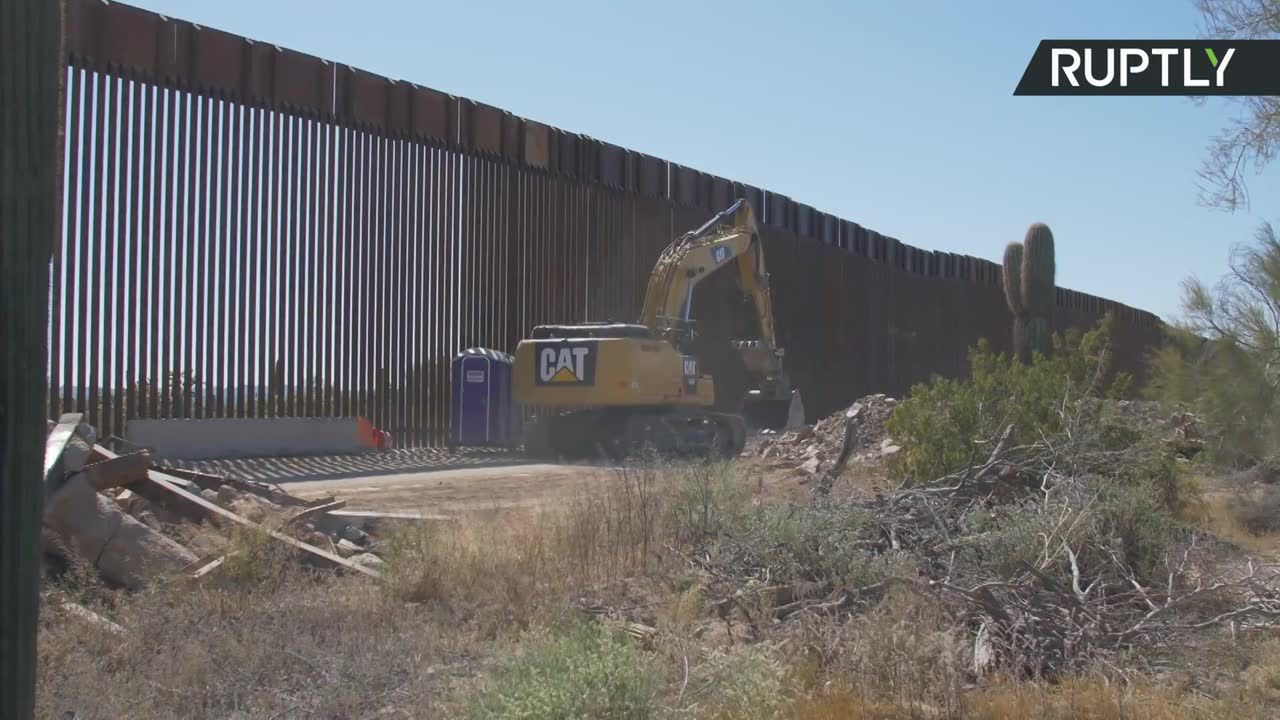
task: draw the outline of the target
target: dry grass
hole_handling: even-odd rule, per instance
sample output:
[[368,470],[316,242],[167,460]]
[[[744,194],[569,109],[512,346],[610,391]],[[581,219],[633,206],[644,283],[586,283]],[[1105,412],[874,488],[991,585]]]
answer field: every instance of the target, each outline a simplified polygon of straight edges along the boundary
[[387,600],[378,588],[361,579],[311,573],[283,565],[272,568],[273,581],[247,585],[220,580],[202,588],[163,586],[119,600],[114,607],[97,608],[126,629],[120,636],[48,611],[43,615],[39,640],[39,716],[59,719],[74,711],[77,718],[234,718],[368,717],[383,711],[390,717],[427,717],[453,673],[473,673],[471,656],[478,651],[471,630],[446,621],[425,607]]
[[1048,720],[1172,720],[1246,717],[1224,713],[1236,708],[1195,701],[1173,689],[1150,687],[1121,688],[1086,679],[1075,679],[1053,686],[1019,683],[1001,684],[976,691],[967,696],[961,709],[949,709],[916,704],[908,705],[844,691],[832,691],[798,701],[790,707],[788,718],[811,720],[931,720],[935,719],[978,720],[1011,720],[1025,718]]
[[[972,628],[953,626],[939,600],[895,588],[855,616],[840,618],[814,615],[745,639],[741,621],[717,616],[712,588],[688,569],[684,552],[701,538],[724,531],[737,513],[750,512],[753,480],[723,468],[630,468],[593,493],[538,516],[405,527],[383,541],[386,583],[307,570],[262,534],[235,532],[226,543],[234,558],[199,586],[177,581],[130,596],[109,591],[74,566],[58,589],[126,628],[123,636],[64,615],[47,602],[40,633],[40,717],[62,718],[71,710],[81,718],[275,718],[452,717],[469,711],[489,717],[560,717],[553,714],[490,714],[479,698],[496,687],[505,687],[513,708],[528,707],[524,699],[580,697],[557,666],[583,669],[574,682],[592,684],[601,660],[628,656],[616,646],[558,642],[581,615],[570,607],[584,597],[623,608],[623,617],[657,626],[659,639],[643,653],[656,688],[630,717],[711,720],[746,718],[1136,718],[1272,718],[1280,704],[1280,640],[1243,641],[1219,631],[1218,650],[1189,648],[1183,666],[1205,663],[1221,671],[1200,684],[1185,679],[1116,684],[1116,673],[1068,677],[1057,683],[974,679]],[[1231,539],[1279,542],[1232,526],[1228,505],[1210,494],[1196,512]],[[510,657],[531,657],[534,664],[513,670]]]
[[664,471],[654,468],[631,468],[619,472],[597,493],[578,496],[564,508],[544,510],[533,516],[498,517],[490,521],[401,527],[384,542],[388,596],[403,601],[438,604],[485,622],[523,628],[549,610],[554,609],[592,589],[669,570],[675,557],[666,551],[670,535],[670,493],[657,491]]
[[1250,553],[1275,557],[1280,555],[1280,507],[1280,493],[1269,487],[1259,487],[1202,481],[1208,488],[1199,501],[1185,508],[1184,517]]

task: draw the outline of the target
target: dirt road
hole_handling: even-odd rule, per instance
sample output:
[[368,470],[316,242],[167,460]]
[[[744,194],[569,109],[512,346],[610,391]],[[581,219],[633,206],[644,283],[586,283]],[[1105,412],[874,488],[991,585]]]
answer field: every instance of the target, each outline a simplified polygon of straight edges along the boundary
[[496,467],[432,470],[326,480],[301,481],[284,483],[282,487],[292,494],[308,499],[330,496],[347,501],[347,509],[421,513],[425,515],[451,516],[492,511],[528,510],[551,505],[586,489],[589,485],[608,482],[612,475],[608,468],[569,465],[527,464]]
[[584,465],[535,464],[519,454],[501,450],[469,449],[406,449],[359,455],[276,457],[174,462],[177,467],[275,484],[290,493],[308,500],[331,496],[347,501],[347,509],[449,516],[461,513],[530,509],[551,504],[612,478],[610,468]]

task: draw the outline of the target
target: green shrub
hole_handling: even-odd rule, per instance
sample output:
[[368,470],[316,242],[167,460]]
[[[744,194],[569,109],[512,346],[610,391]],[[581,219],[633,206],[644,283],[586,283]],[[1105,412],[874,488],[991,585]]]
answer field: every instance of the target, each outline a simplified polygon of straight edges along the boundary
[[740,528],[717,548],[717,559],[727,567],[760,569],[767,572],[771,582],[781,584],[808,582],[856,587],[873,583],[883,577],[885,560],[866,551],[882,533],[867,510],[841,499],[820,499],[811,506],[784,504],[769,505],[757,513],[744,517]]
[[410,602],[441,601],[445,599],[448,585],[447,572],[442,559],[441,543],[438,530],[429,524],[414,523],[395,528],[383,541],[384,571],[384,587],[391,597]]
[[232,584],[246,589],[265,584],[276,586],[281,582],[286,568],[291,568],[295,560],[288,546],[273,539],[267,531],[260,527],[237,527],[231,530],[229,543],[223,563],[218,569],[220,578]]
[[1271,458],[1280,446],[1280,377],[1275,370],[1280,366],[1280,240],[1271,224],[1263,223],[1252,244],[1234,246],[1229,257],[1229,271],[1212,287],[1193,277],[1183,282],[1183,315],[1167,333],[1167,342],[1150,358],[1149,396],[1175,406],[1188,407],[1203,416],[1212,432],[1206,455],[1211,460],[1245,467]]
[[1044,546],[1043,538],[1051,532],[1053,523],[1058,519],[1024,506],[993,510],[979,509],[966,518],[966,536],[972,539],[960,548],[957,559],[961,565],[987,568],[999,578],[1008,579],[1025,571],[1025,565],[1037,563]]
[[1177,328],[1167,331],[1166,341],[1149,359],[1151,380],[1146,391],[1148,397],[1162,402],[1171,409],[1189,409],[1202,416],[1212,435],[1205,447],[1206,460],[1220,464],[1243,466],[1272,457],[1280,445],[1280,393],[1270,378],[1265,355],[1247,350],[1230,337],[1207,341]]
[[1109,372],[1108,350],[1112,321],[1109,315],[1097,328],[1084,333],[1073,330],[1054,338],[1055,350],[1050,358],[1038,354],[1028,366],[1013,357],[995,353],[984,339],[970,354],[970,378],[965,381],[937,378],[929,383],[915,386],[887,423],[887,431],[903,449],[902,458],[890,468],[898,477],[931,480],[985,460],[1006,426],[1014,426],[1014,445],[1034,443],[1061,430],[1066,409],[1075,409],[1074,401],[1084,398],[1097,398],[1125,390],[1129,378]]
[[1173,516],[1159,489],[1149,483],[1120,484],[1111,482],[1098,482],[1091,484],[1096,496],[1090,532],[1094,538],[1109,538],[1113,549],[1137,574],[1140,581],[1147,582],[1163,576],[1168,572],[1166,560],[1172,547],[1186,535],[1187,527]]
[[1167,575],[1166,559],[1175,546],[1187,537],[1189,528],[1177,519],[1150,482],[1118,483],[1112,478],[1094,476],[1064,495],[1032,496],[1013,504],[977,509],[964,519],[964,538],[954,563],[958,568],[982,568],[1007,581],[1043,563],[1047,553],[1062,565],[1052,575],[1069,577],[1070,570],[1059,551],[1062,544],[1075,549],[1082,576],[1093,577],[1117,557],[1144,583]]
[[757,646],[727,654],[715,653],[696,672],[701,690],[693,699],[698,709],[694,716],[700,720],[766,720],[779,717],[788,696],[788,671],[781,663],[770,657],[765,649]]
[[478,692],[468,706],[469,717],[488,720],[641,720],[655,716],[661,678],[653,662],[639,650],[633,642],[599,626],[580,626],[561,636],[533,639],[527,650],[499,667],[485,687]]
[[722,462],[709,462],[674,468],[675,480],[668,511],[671,531],[679,543],[695,545],[721,535],[739,523],[751,490],[733,471],[730,464]]

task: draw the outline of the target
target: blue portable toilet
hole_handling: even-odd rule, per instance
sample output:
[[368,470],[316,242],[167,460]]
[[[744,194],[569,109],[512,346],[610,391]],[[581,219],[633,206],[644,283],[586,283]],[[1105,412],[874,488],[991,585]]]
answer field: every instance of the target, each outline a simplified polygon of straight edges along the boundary
[[517,441],[517,409],[514,404],[512,380],[513,356],[486,348],[470,348],[456,355],[452,364],[453,398],[452,407],[451,438],[453,446],[486,446],[513,447]]

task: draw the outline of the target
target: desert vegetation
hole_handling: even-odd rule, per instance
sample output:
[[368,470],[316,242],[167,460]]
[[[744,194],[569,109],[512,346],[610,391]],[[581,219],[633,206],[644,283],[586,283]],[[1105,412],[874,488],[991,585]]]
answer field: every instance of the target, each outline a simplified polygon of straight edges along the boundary
[[[862,448],[894,444],[895,452],[846,453],[843,467],[826,458],[825,485],[773,459],[778,449],[817,442],[812,428],[769,438],[775,452],[752,450],[734,461],[708,464],[633,463],[615,470],[609,482],[558,507],[461,522],[405,524],[377,540],[383,580],[303,566],[284,548],[251,531],[231,533],[226,564],[203,579],[169,578],[137,593],[108,588],[86,565],[72,562],[47,584],[41,630],[40,707],[45,717],[351,717],[598,718],[1202,718],[1273,717],[1280,704],[1280,592],[1273,576],[1277,525],[1269,455],[1246,457],[1208,405],[1189,400],[1132,400],[1131,382],[1108,367],[1109,323],[1054,339],[1053,351],[1025,362],[976,347],[966,381],[939,379],[915,388],[900,403],[866,398],[857,407],[891,408],[887,423],[848,433]],[[1156,391],[1195,370],[1172,364],[1168,349],[1156,357]],[[877,415],[861,410],[823,421],[829,429]]]

